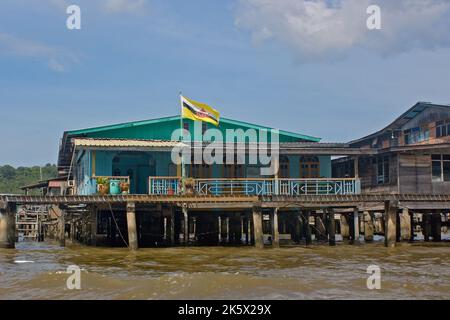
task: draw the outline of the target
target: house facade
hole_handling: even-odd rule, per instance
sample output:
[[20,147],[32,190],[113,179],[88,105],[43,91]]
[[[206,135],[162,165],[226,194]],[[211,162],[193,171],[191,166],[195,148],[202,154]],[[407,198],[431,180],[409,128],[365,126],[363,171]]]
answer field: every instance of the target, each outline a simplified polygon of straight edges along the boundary
[[354,157],[345,157],[333,160],[332,169],[333,177],[357,176],[361,182],[362,193],[391,193],[450,194],[450,105],[441,105],[419,102],[383,129],[375,133],[348,143],[350,147],[372,149],[377,154]]

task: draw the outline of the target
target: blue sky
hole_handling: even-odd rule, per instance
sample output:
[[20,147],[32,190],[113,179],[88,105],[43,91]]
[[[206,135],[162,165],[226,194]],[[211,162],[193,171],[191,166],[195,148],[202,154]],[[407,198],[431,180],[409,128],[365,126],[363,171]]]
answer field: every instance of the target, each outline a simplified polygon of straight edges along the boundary
[[[326,141],[347,141],[378,130],[419,100],[450,105],[450,0],[378,0],[314,0],[245,0],[223,1],[199,0],[92,0],[88,1],[42,0],[2,0],[0,7],[0,81],[1,139],[0,164],[23,165],[39,165],[56,162],[59,140],[65,130],[178,114],[179,110],[178,92],[182,90],[188,97],[211,104],[221,112],[222,116],[321,137]],[[368,31],[365,25],[367,5],[377,2],[382,10],[382,30]],[[82,29],[69,31],[66,27],[66,7],[70,4],[79,4],[82,12]]]

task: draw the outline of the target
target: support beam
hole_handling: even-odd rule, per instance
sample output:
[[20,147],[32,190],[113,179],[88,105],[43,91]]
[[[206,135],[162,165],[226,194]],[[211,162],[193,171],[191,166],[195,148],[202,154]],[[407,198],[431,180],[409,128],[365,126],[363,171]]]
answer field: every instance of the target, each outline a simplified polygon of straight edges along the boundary
[[434,213],[433,211],[431,222],[431,228],[432,232],[433,242],[440,242],[441,240],[441,236],[442,220],[440,211],[435,211]]
[[136,215],[135,210],[136,206],[134,202],[128,202],[126,207],[127,215],[128,238],[128,241],[129,249],[134,251],[138,249],[138,241],[137,232],[136,219]]
[[60,215],[57,220],[58,225],[57,238],[60,246],[63,247],[65,246],[65,210],[63,209],[60,210]]
[[365,242],[372,242],[374,239],[374,225],[372,217],[369,211],[364,211],[363,217],[364,223],[364,238]]
[[386,201],[385,204],[385,246],[388,247],[395,247],[396,243],[396,233],[397,229],[396,226],[397,220],[398,202],[396,201]]
[[344,240],[349,239],[350,235],[350,231],[347,217],[345,214],[341,214],[340,217],[340,226],[341,234]]
[[188,245],[189,239],[189,222],[188,209],[186,205],[183,205],[182,208],[184,222],[183,227],[184,245]]
[[309,221],[310,219],[310,211],[304,211],[304,225],[305,235],[306,245],[310,245],[312,243],[311,228]]
[[409,210],[408,208],[403,208],[402,212],[400,215],[400,240],[403,241],[410,241],[411,239],[411,232],[412,234],[411,228],[412,228],[410,215]]
[[280,209],[276,208],[273,210],[272,225],[272,246],[276,248],[279,248],[280,246],[279,227],[278,223],[279,221],[278,217],[279,219],[278,213],[279,215],[279,210]]
[[16,228],[15,222],[16,204],[11,204],[5,203],[3,207],[0,210],[0,248],[15,248],[15,244],[16,238],[15,234]]
[[329,245],[331,246],[335,246],[336,245],[335,234],[335,216],[334,209],[332,208],[328,208],[327,212],[328,234]]
[[254,235],[255,247],[261,249],[264,247],[264,241],[262,225],[262,215],[261,208],[259,207],[254,207],[253,210],[253,215]]

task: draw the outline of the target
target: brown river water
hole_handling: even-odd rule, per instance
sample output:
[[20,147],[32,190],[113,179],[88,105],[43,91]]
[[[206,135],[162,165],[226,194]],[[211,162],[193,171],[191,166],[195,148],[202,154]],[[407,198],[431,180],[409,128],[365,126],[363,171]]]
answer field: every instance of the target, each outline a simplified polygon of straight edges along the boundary
[[[381,242],[371,244],[351,245],[341,243],[334,247],[319,245],[258,250],[250,247],[204,247],[141,249],[135,253],[119,248],[99,248],[73,245],[63,248],[51,243],[18,243],[16,250],[0,249],[0,299],[241,299],[450,299],[450,243],[432,244],[404,244],[392,249],[385,248]],[[66,286],[67,275],[66,268],[70,265],[78,265],[81,269],[81,290],[69,290]],[[381,290],[368,290],[366,284],[368,275],[366,271],[369,265],[378,265],[381,269]]]

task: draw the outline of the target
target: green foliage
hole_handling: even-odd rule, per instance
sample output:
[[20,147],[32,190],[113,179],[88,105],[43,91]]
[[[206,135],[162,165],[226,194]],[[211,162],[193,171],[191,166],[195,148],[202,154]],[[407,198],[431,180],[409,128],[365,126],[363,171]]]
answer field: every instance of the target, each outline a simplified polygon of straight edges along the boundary
[[[0,194],[21,194],[24,192],[18,188],[22,186],[29,185],[37,182],[41,180],[40,166],[28,167],[21,167],[15,168],[6,164],[5,166],[0,166]],[[42,171],[42,180],[50,179],[57,177],[57,166],[50,164],[45,165],[47,166],[41,167]]]

